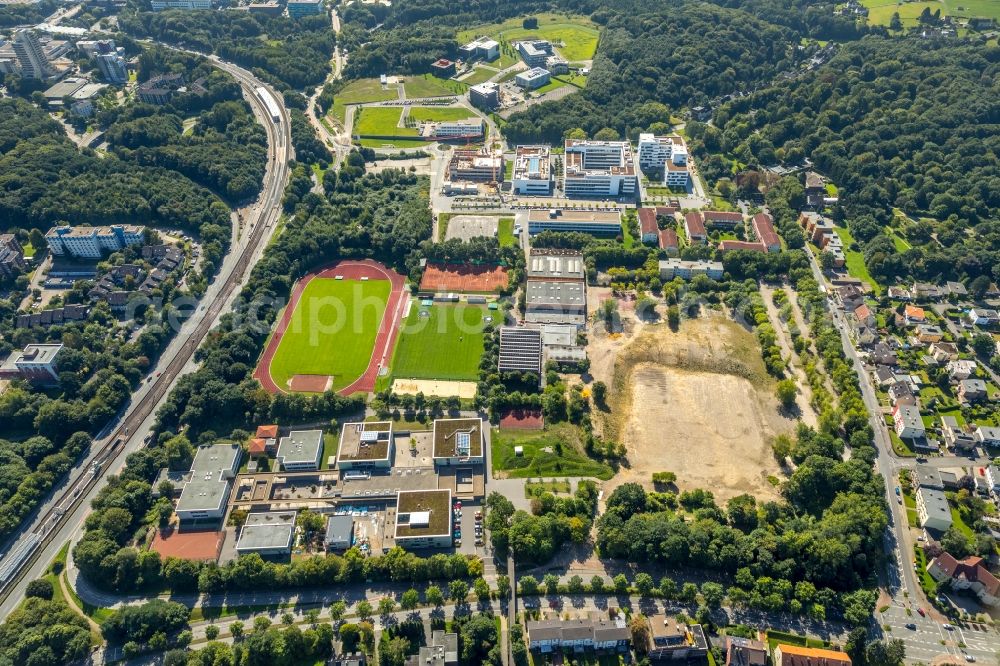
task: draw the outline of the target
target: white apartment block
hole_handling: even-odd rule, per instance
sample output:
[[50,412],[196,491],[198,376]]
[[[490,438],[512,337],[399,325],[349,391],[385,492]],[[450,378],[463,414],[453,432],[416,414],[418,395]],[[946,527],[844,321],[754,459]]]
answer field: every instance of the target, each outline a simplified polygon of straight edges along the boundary
[[46,238],[49,250],[54,256],[67,256],[77,258],[99,259],[106,253],[111,253],[132,245],[143,244],[144,227],[132,225],[113,225],[104,227],[78,227],[64,226],[51,228],[46,234]]
[[512,175],[512,190],[515,194],[528,195],[550,195],[553,184],[553,179],[550,158],[550,147],[542,145],[534,146],[518,146],[515,153]]
[[690,178],[688,170],[688,153],[686,145],[682,137],[676,135],[664,136],[656,136],[650,133],[644,133],[639,136],[638,151],[638,158],[640,167],[644,172],[663,170],[663,182],[668,186],[685,187],[689,184]]
[[613,197],[630,197],[636,194],[638,187],[638,181],[631,146],[628,142],[606,141],[567,140],[565,144],[564,169],[564,192],[567,197],[598,198]]

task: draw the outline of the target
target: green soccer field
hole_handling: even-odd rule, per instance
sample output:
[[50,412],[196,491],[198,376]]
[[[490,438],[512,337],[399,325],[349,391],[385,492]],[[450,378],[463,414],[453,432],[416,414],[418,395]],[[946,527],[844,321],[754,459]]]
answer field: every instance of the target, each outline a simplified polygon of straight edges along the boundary
[[[429,307],[422,307],[415,300],[400,333],[391,369],[394,377],[403,378],[477,381],[479,364],[484,348],[482,331],[484,324],[483,319],[487,312],[483,306],[459,304],[435,304]],[[420,317],[421,311],[428,312],[429,316]]]
[[387,280],[337,280],[330,278],[315,278],[306,287],[297,304],[288,327],[282,337],[270,366],[271,378],[280,387],[285,387],[292,376],[299,374],[334,375],[332,390],[339,390],[349,385],[364,373],[370,361],[377,333],[383,317],[392,284]]

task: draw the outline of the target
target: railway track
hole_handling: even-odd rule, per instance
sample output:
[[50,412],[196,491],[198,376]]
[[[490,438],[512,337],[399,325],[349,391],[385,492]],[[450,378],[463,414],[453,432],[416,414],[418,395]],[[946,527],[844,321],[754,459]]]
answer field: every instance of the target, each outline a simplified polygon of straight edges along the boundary
[[[243,282],[249,268],[266,235],[280,217],[280,201],[288,174],[287,162],[291,157],[288,111],[282,104],[278,123],[273,120],[273,114],[255,90],[264,84],[240,68],[212,57],[213,64],[235,77],[242,86],[247,100],[255,110],[267,133],[269,143],[268,170],[272,173],[261,193],[260,206],[249,216],[252,220],[250,235],[240,251],[240,255],[217,295],[201,312],[202,316],[182,346],[153,380],[145,394],[129,408],[121,421],[92,457],[89,468],[70,482],[58,495],[58,499],[36,522],[36,526],[15,543],[0,562],[0,603],[9,597],[20,572],[36,562],[44,546],[86,498],[121,452],[131,436],[135,436],[143,423],[166,396],[173,382],[180,374],[210,330],[215,320]],[[234,238],[233,252],[241,245]]]

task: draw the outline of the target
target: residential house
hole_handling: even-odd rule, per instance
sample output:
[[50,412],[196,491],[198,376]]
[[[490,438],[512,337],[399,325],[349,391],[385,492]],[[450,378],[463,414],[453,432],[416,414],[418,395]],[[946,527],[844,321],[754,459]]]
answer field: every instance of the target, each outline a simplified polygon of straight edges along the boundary
[[701,214],[697,212],[690,212],[684,215],[684,227],[689,245],[700,244],[704,244],[707,240],[707,232]]
[[661,661],[680,660],[705,659],[708,652],[708,644],[701,625],[687,625],[678,622],[676,618],[656,616],[648,618],[649,636],[646,648],[646,653],[649,659],[654,662]]
[[638,208],[638,216],[641,238],[641,242],[647,244],[657,244],[659,235],[659,230],[657,222],[655,210],[651,208]]
[[941,328],[935,325],[927,324],[921,324],[917,326],[916,338],[919,342],[926,343],[934,343],[942,340],[944,334]]
[[904,302],[908,302],[912,300],[912,293],[904,287],[888,287],[887,294],[890,300],[898,300]]
[[905,438],[909,439],[926,437],[926,430],[919,409],[914,405],[910,405],[905,403],[895,404],[892,413],[896,434],[901,438]]
[[774,666],[852,666],[851,658],[846,653],[838,651],[818,648],[814,648],[782,644],[778,644],[773,651],[773,660]]
[[959,381],[958,390],[958,395],[961,402],[968,403],[977,403],[986,400],[988,396],[986,384],[983,380],[977,379],[965,379]]
[[977,367],[976,361],[967,359],[955,360],[949,362],[946,367],[949,377],[953,380],[964,380],[974,375]]
[[870,307],[866,304],[862,304],[853,311],[853,318],[859,323],[869,327],[874,327],[876,324],[876,318]]
[[966,451],[972,450],[978,443],[973,435],[960,426],[954,416],[947,415],[941,417],[941,424],[940,428],[943,440],[948,448],[953,450]]
[[914,325],[926,322],[926,315],[924,309],[920,307],[910,304],[904,306],[904,317],[907,325]]
[[665,251],[668,257],[677,257],[679,253],[679,247],[678,236],[676,230],[668,227],[659,231],[659,248]]
[[951,510],[944,492],[936,489],[919,487],[916,490],[916,506],[919,525],[924,528],[938,530],[945,533],[952,525]]
[[873,374],[873,379],[879,386],[883,388],[895,383],[895,374],[889,366],[881,365],[876,365]]
[[1000,324],[1000,315],[996,310],[980,308],[971,308],[966,315],[968,321],[973,324],[983,327],[992,327]]
[[886,343],[876,344],[871,354],[871,360],[877,364],[891,366],[898,366],[898,359],[894,351],[889,348]]
[[767,249],[764,244],[757,242],[742,241],[727,239],[720,242],[717,249],[723,253],[730,251],[737,250],[749,251],[762,253],[766,253]]
[[726,657],[725,666],[765,666],[767,662],[767,648],[762,642],[745,638],[728,636],[726,640]]
[[834,293],[836,301],[845,312],[853,312],[859,307],[864,304],[864,292],[856,286],[852,285],[845,285],[836,289]]
[[937,301],[942,295],[942,290],[938,286],[927,283],[915,282],[912,291],[915,298],[919,299],[923,299],[931,301]]
[[939,363],[943,363],[956,360],[958,357],[958,350],[954,343],[939,341],[931,344],[929,350],[932,357]]
[[968,296],[968,292],[965,286],[961,282],[947,281],[946,286],[950,295],[958,297]]
[[908,382],[897,381],[888,388],[888,393],[893,405],[902,405],[917,406],[917,399]]
[[450,666],[459,664],[458,634],[451,632],[447,633],[443,630],[433,630],[429,645],[421,646],[417,654],[409,656],[404,666]]
[[985,468],[985,478],[989,484],[991,493],[995,494],[1000,492],[1000,465],[992,464]]
[[940,582],[949,582],[954,590],[971,590],[985,606],[995,606],[1000,599],[1000,581],[986,568],[981,557],[972,556],[958,560],[946,552],[932,559],[927,568],[928,573],[936,580]]
[[597,614],[593,614],[589,617],[566,620],[555,618],[527,622],[527,641],[529,649],[543,653],[557,652],[566,649],[578,651],[588,650],[627,651],[631,641],[631,634],[622,616],[612,621]]

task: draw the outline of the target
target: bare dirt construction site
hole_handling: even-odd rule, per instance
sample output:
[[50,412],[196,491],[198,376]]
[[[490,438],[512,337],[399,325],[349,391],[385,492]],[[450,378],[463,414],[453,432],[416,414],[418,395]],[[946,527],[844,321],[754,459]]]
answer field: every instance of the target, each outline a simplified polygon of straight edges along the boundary
[[[605,412],[602,424],[605,438],[625,444],[628,464],[605,486],[606,493],[624,482],[637,482],[652,489],[652,473],[663,471],[675,472],[679,490],[701,488],[712,491],[719,502],[747,492],[763,502],[779,496],[774,480],[782,476],[771,452],[770,441],[775,435],[793,430],[794,422],[779,415],[774,394],[774,380],[766,374],[755,335],[719,312],[705,310],[700,318],[685,319],[675,333],[665,325],[640,325],[629,335],[607,340],[609,373],[595,372],[595,378],[609,383],[610,413]],[[603,347],[600,332],[591,335],[591,342]]]

